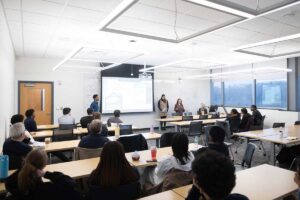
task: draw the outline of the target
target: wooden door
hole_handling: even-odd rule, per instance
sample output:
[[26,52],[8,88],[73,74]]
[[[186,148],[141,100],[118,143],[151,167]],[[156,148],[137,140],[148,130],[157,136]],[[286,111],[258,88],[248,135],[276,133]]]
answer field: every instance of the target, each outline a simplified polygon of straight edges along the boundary
[[36,118],[35,119],[38,125],[43,125],[52,124],[53,122],[53,83],[51,82],[19,82],[19,113],[25,115],[26,110],[29,109],[34,109]]

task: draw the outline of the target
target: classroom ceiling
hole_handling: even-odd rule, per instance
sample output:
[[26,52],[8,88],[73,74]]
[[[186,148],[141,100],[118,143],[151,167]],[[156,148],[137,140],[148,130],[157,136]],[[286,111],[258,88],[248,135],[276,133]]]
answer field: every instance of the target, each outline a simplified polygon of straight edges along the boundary
[[[152,65],[159,65],[182,59],[193,58],[201,59],[212,63],[235,64],[263,61],[269,58],[232,51],[237,47],[294,34],[300,33],[300,3],[295,5],[266,15],[243,21],[241,17],[192,4],[185,0],[140,0],[112,22],[107,28],[171,39],[183,38],[194,33],[209,32],[180,43],[174,43],[97,30],[97,25],[115,8],[120,4],[123,0],[1,0],[17,57],[57,58],[62,59],[79,46],[92,46],[95,50],[93,55],[86,52],[79,52],[78,57],[90,59],[98,53],[107,61],[104,55],[109,55],[111,61],[119,59],[118,52],[123,52],[122,57],[128,54],[128,58],[134,54],[144,54],[129,61],[132,63]],[[245,0],[241,1],[233,0],[209,0],[211,1],[239,7],[257,14],[264,12],[276,5],[281,7],[283,3],[299,2],[292,0],[259,0]],[[274,45],[256,49],[258,51],[271,51],[279,54],[283,51],[293,51],[299,49],[299,38],[281,45]],[[178,69],[186,66],[193,70],[198,66],[202,67],[193,61],[194,63],[174,64],[174,68]],[[233,26],[210,32],[210,28],[228,24],[236,21],[242,21]],[[106,49],[109,53],[100,52]]]

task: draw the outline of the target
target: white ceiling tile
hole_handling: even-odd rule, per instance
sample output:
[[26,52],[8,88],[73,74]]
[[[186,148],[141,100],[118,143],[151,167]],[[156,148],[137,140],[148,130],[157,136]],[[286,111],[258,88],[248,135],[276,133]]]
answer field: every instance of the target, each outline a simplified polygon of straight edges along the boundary
[[7,8],[16,9],[20,9],[20,4],[21,6],[20,1],[21,0],[2,0],[5,10]]
[[6,14],[7,20],[9,21],[20,22],[21,20],[21,12],[18,10],[8,9],[7,8],[5,12]]

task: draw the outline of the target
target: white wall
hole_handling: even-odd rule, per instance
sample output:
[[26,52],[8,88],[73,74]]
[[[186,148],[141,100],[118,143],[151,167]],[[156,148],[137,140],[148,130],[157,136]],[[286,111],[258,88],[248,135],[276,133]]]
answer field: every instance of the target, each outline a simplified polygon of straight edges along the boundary
[[15,55],[11,40],[8,29],[3,12],[2,6],[0,3],[0,95],[1,93],[0,100],[0,143],[1,147],[6,135],[8,135],[8,129],[10,122],[10,118],[13,113],[14,109],[13,105],[14,99],[14,81],[15,59]]
[[[92,95],[95,93],[100,93],[100,85],[99,74],[94,71],[89,73],[84,70],[65,68],[63,70],[53,71],[52,69],[60,60],[29,58],[24,57],[16,59],[16,78],[15,95],[17,96],[17,82],[22,80],[35,81],[54,81],[54,107],[58,109],[54,109],[54,123],[57,123],[57,119],[61,114],[60,107],[68,106],[72,108],[72,114],[78,122],[81,116],[85,115],[86,109],[92,101]],[[158,125],[158,123],[154,121],[158,116],[157,102],[162,93],[166,94],[170,104],[170,115],[174,108],[174,105],[178,97],[182,98],[186,109],[195,113],[202,102],[209,104],[210,100],[210,90],[209,81],[191,80],[184,80],[180,82],[177,80],[170,82],[166,81],[166,79],[175,78],[169,75],[155,75],[154,92],[154,101],[156,112],[154,113],[128,114],[121,115],[122,120],[126,123],[130,123],[140,128],[150,127],[152,125]],[[78,64],[70,64],[66,66],[71,67],[77,65],[82,67],[87,66],[97,66],[84,63],[80,63]],[[106,121],[109,116],[104,116],[102,121]],[[17,97],[15,101],[15,109],[17,110]]]

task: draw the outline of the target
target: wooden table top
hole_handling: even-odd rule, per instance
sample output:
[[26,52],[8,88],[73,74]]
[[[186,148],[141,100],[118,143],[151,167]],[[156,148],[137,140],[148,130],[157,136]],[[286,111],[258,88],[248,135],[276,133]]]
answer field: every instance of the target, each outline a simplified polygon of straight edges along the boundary
[[163,192],[153,195],[138,199],[141,200],[184,200],[184,198],[179,195],[171,190]]
[[[31,133],[32,137],[35,138],[41,138],[52,137],[53,133],[53,130],[42,130],[44,131],[32,132]],[[79,127],[75,129],[73,129],[73,133],[76,135],[78,135],[87,134],[88,132],[87,128],[83,128]],[[113,132],[115,131],[115,127],[107,127],[109,132]],[[133,129],[138,129],[137,127],[133,126]]]
[[[44,150],[47,152],[61,151],[66,150],[71,150],[77,147],[80,141],[81,140],[72,140],[68,141],[64,141],[56,142],[52,142],[46,145],[45,146]],[[160,139],[161,135],[162,134],[154,133],[142,133],[146,140],[155,140]],[[110,137],[107,137],[109,140],[114,141],[117,139],[113,136]]]
[[[126,153],[126,156],[129,161],[136,167],[140,167],[153,166],[157,164],[157,162],[147,162],[147,160],[151,160],[151,150],[143,150],[145,151],[139,151],[140,158],[139,161],[133,161],[131,155],[132,157],[132,153]],[[157,148],[157,160],[161,159],[163,157],[168,155],[172,155],[172,151],[171,147],[165,147],[163,148]],[[189,150],[192,151],[198,150],[198,149],[202,147],[201,145],[197,145],[193,143],[189,144]],[[148,148],[150,149],[150,147]]]
[[225,118],[220,118],[216,119],[208,119],[202,120],[186,121],[181,121],[171,122],[169,123],[177,126],[186,126],[190,125],[191,122],[202,121],[203,124],[213,124],[217,122],[215,121],[225,121]]
[[[277,199],[283,197],[288,194],[295,192],[298,188],[296,184],[295,184],[293,180],[294,176],[294,172],[270,165],[264,164],[259,166],[244,170],[236,173],[236,185],[232,192],[233,193],[238,193],[242,194],[246,196],[252,200],[258,200]],[[182,187],[172,190],[175,192],[185,198],[186,198],[190,189],[192,185]]]
[[[266,141],[281,144],[286,144],[284,145],[291,144],[300,143],[300,125],[292,125],[294,126],[289,126],[282,129],[283,133],[283,137],[281,138],[279,130],[281,129],[279,128],[272,128],[254,131],[242,132],[238,133],[234,133],[234,135],[255,139]],[[292,138],[292,137],[296,137],[297,138]]]

